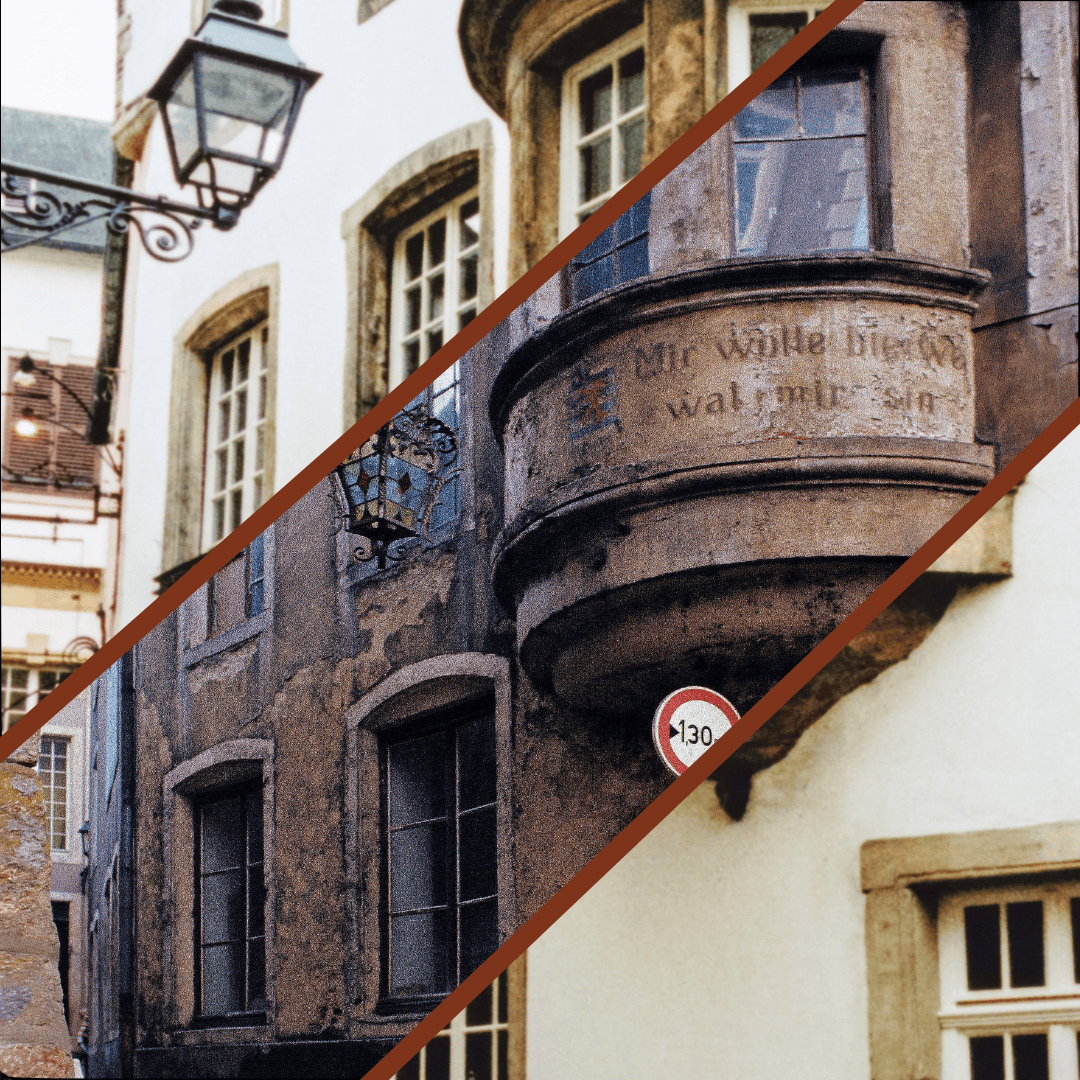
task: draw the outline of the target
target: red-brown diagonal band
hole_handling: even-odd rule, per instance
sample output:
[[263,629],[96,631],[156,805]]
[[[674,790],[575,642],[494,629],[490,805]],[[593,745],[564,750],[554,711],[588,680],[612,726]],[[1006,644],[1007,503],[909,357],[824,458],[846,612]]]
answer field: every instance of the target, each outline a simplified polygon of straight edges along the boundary
[[496,299],[419,368],[278,491],[165,592],[113,636],[98,651],[0,737],[0,761],[5,759],[45,724],[266,529],[374,433],[482,339],[559,270],[692,153],[849,14],[863,1],[836,0],[825,10],[626,185]]

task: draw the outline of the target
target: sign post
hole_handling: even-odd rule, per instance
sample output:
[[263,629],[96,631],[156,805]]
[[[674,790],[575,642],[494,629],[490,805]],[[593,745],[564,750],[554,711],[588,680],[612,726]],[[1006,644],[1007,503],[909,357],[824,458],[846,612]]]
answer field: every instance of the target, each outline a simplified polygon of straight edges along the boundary
[[652,725],[652,734],[655,747],[667,767],[676,775],[680,775],[738,720],[741,716],[729,700],[707,687],[691,686],[679,689],[665,697],[655,712]]

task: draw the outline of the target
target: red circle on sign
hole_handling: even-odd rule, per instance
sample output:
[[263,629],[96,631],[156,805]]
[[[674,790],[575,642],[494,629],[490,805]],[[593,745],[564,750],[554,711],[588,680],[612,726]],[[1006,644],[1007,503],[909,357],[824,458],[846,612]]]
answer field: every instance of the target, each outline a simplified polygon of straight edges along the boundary
[[690,686],[676,691],[664,698],[655,712],[652,728],[653,741],[659,754],[669,769],[677,775],[682,775],[689,767],[675,752],[671,743],[671,721],[676,710],[689,702],[702,702],[717,709],[728,722],[729,727],[740,719],[740,715],[731,702],[722,695],[706,687]]

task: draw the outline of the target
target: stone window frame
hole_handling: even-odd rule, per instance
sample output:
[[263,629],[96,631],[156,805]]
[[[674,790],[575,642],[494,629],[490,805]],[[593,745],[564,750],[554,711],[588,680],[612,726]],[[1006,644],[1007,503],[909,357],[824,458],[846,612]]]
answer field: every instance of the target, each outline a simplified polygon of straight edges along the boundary
[[266,375],[268,380],[264,453],[263,501],[276,489],[274,479],[280,277],[278,263],[245,272],[214,293],[188,318],[174,338],[169,417],[164,523],[161,585],[171,584],[183,569],[203,554],[203,520],[210,365],[215,354],[233,338],[264,321],[268,323]]
[[400,668],[359,699],[346,713],[346,818],[350,841],[346,847],[346,905],[351,938],[350,999],[361,1001],[363,1035],[400,1038],[426,1013],[381,1012],[383,975],[386,962],[381,887],[384,842],[381,799],[381,763],[384,735],[410,725],[415,718],[484,698],[493,698],[496,740],[498,917],[499,939],[504,941],[517,927],[512,841],[511,681],[509,660],[501,656],[479,653],[460,653],[437,656]]
[[[268,1041],[271,1037],[275,1012],[275,988],[276,892],[274,874],[274,819],[275,815],[274,744],[268,739],[244,738],[225,741],[175,766],[163,777],[163,861],[165,870],[164,903],[166,913],[163,967],[164,1014],[174,1043]],[[195,997],[195,805],[207,796],[248,787],[261,782],[263,794],[263,863],[265,902],[266,997],[268,1005],[265,1024],[210,1027],[196,1014]]]
[[942,1033],[938,1017],[941,999],[937,915],[938,899],[942,894],[981,885],[1038,882],[1080,872],[1080,820],[1006,829],[867,841],[861,847],[861,889],[866,896],[865,929],[871,1073],[878,1080],[921,1080],[941,1077]]
[[344,428],[349,428],[389,391],[390,295],[395,241],[400,232],[457,195],[477,186],[480,205],[479,290],[478,311],[494,299],[495,150],[491,122],[482,119],[435,138],[394,165],[342,215],[342,234],[346,247],[347,311],[343,415]]

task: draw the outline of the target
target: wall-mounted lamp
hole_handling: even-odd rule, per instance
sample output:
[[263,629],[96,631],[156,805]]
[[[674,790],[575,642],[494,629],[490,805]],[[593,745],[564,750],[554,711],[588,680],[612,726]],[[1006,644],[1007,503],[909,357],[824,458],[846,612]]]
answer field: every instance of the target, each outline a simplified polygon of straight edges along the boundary
[[[123,235],[134,225],[148,254],[162,261],[178,261],[191,252],[193,243],[191,230],[205,219],[221,230],[231,229],[256,193],[281,167],[304,94],[321,75],[306,68],[288,44],[286,32],[259,24],[263,9],[251,0],[217,0],[194,36],[186,40],[148,95],[161,109],[177,183],[195,185],[199,205],[189,205],[163,197],[148,197],[117,186],[92,183],[67,175],[2,161],[2,191],[23,206],[21,210],[4,209],[0,217],[19,234],[3,233],[3,251],[15,250],[103,218],[112,234]],[[28,190],[21,177],[85,192],[90,197],[71,204],[40,188]],[[135,216],[143,211],[155,217],[147,226]]]

